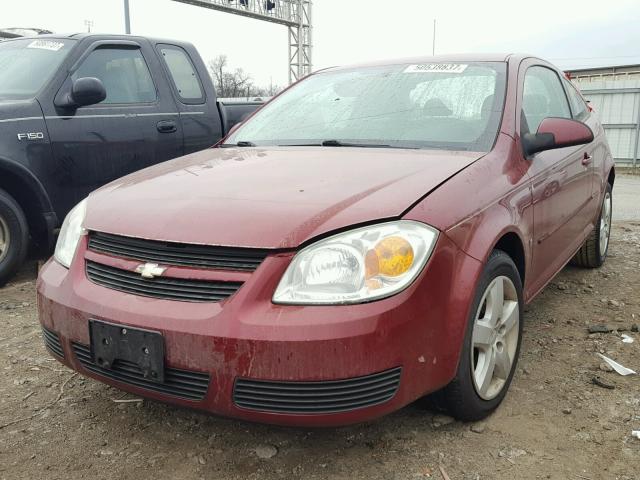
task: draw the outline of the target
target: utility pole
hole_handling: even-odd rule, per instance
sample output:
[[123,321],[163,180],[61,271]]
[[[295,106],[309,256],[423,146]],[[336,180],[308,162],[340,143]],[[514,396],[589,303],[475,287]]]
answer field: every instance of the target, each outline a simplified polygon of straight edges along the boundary
[[129,4],[129,0],[124,0],[124,11],[125,27],[125,31],[126,35],[131,33],[130,18]]
[[436,32],[436,20],[434,17],[433,24],[433,31],[432,50],[432,56],[435,56],[435,50]]
[[90,33],[93,25],[95,23],[91,20],[85,20],[84,23],[87,28],[87,32]]

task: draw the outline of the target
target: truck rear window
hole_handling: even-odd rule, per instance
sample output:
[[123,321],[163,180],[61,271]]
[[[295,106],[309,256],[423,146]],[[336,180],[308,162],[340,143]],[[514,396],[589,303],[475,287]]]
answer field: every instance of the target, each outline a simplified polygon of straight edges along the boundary
[[187,54],[182,48],[171,45],[159,45],[159,50],[172,79],[176,91],[181,101],[189,104],[204,103],[204,98],[202,90],[196,70]]

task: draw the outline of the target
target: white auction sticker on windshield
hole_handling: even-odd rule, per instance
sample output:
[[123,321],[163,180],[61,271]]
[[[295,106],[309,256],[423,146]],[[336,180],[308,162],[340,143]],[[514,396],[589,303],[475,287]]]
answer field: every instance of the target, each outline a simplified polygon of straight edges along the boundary
[[40,49],[52,51],[57,51],[64,47],[64,43],[60,42],[53,41],[47,40],[35,40],[28,45],[27,48],[36,49]]
[[411,65],[404,70],[404,73],[463,73],[468,65],[466,64],[459,64],[437,63],[428,63],[424,64]]

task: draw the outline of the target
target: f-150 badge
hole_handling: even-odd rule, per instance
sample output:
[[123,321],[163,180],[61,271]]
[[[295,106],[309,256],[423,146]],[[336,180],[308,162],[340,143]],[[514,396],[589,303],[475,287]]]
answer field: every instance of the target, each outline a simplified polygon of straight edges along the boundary
[[40,140],[44,139],[44,135],[43,132],[29,132],[27,133],[18,133],[17,136],[19,141],[28,140]]

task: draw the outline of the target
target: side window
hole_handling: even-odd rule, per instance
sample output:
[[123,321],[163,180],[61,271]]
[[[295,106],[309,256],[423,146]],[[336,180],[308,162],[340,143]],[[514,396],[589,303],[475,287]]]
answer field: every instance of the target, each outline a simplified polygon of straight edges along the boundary
[[94,77],[100,79],[104,84],[107,94],[106,99],[101,104],[123,104],[150,103],[156,101],[156,90],[147,65],[139,49],[135,48],[121,48],[109,47],[107,48],[98,48],[89,54],[77,71],[72,76],[73,80],[84,77]]
[[557,73],[548,68],[540,66],[533,66],[527,70],[525,75],[522,105],[522,112],[526,125],[522,126],[523,131],[528,127],[528,132],[535,133],[543,119],[549,117],[571,118],[571,114],[565,93]]
[[175,88],[179,97],[183,103],[194,104],[204,103],[204,97],[201,85],[195,68],[187,54],[182,48],[170,45],[159,45],[159,50],[170,74]]
[[574,119],[579,120],[584,120],[588,115],[588,108],[585,102],[573,84],[567,80],[564,80],[564,83]]

